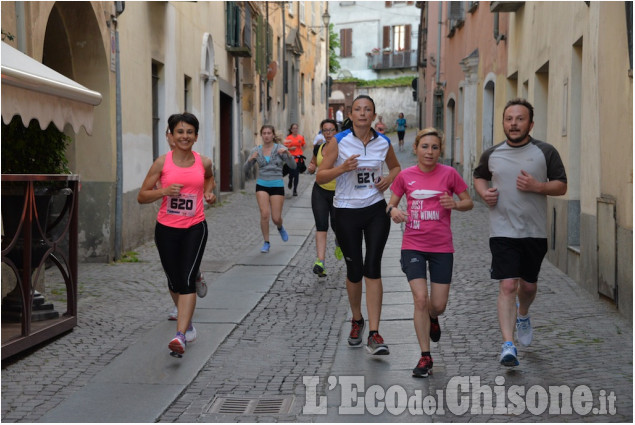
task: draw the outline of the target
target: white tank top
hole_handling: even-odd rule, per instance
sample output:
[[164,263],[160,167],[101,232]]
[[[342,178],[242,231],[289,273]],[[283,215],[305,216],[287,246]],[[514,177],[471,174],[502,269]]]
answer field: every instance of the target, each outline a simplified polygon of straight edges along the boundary
[[353,130],[349,129],[337,135],[339,153],[334,166],[336,167],[342,164],[352,155],[359,154],[357,169],[340,175],[337,179],[334,201],[335,208],[365,208],[383,200],[385,195],[376,188],[375,183],[383,174],[383,167],[390,144],[389,138],[372,130],[373,136],[366,146],[354,135]]

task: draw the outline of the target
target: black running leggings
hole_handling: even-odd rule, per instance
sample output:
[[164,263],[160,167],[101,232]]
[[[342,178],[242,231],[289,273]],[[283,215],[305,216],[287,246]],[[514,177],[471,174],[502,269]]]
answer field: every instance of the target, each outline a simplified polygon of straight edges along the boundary
[[327,190],[315,183],[313,187],[311,201],[312,209],[316,225],[316,231],[320,231],[324,232],[328,231],[329,225],[329,216],[331,223],[331,228],[335,229],[335,216],[334,218],[335,210],[333,203],[334,191]]
[[180,294],[189,294],[197,292],[195,282],[205,248],[208,236],[207,224],[205,220],[188,228],[176,228],[163,225],[157,222],[155,229],[155,241],[164,270],[168,278],[168,286],[172,292]]
[[[342,208],[336,208],[336,214],[335,231],[338,242],[346,260],[347,270],[347,278],[354,283],[361,282],[363,276],[373,279],[381,278],[381,261],[383,253],[390,231],[390,219],[385,212],[387,204],[383,200],[368,207],[356,209]],[[365,241],[366,253],[365,257],[362,261],[362,237]]]
[[289,183],[290,183],[292,187],[294,192],[297,192],[297,190],[299,182],[299,172],[297,168],[293,168],[292,170],[290,167],[289,172]]

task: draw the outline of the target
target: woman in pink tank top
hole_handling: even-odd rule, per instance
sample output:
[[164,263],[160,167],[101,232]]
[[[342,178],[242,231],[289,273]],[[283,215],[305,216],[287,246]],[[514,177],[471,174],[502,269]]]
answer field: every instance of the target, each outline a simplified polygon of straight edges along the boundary
[[213,192],[215,186],[211,159],[194,152],[192,148],[198,137],[199,122],[195,116],[189,113],[172,115],[168,123],[172,134],[173,150],[155,160],[148,173],[138,195],[138,202],[144,204],[162,200],[155,229],[155,240],[163,268],[167,276],[170,293],[178,310],[176,336],[169,342],[168,347],[173,356],[181,357],[185,351],[186,341],[185,332],[195,333],[191,322],[196,304],[196,279],[208,237],[203,201],[214,203],[216,198]]

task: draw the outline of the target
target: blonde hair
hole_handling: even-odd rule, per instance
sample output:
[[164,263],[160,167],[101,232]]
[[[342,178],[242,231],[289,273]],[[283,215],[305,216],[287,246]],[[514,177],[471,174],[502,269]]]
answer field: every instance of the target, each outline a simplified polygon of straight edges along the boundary
[[436,136],[439,141],[441,154],[443,155],[445,146],[444,140],[444,136],[443,132],[433,127],[427,127],[417,133],[414,144],[415,150],[418,146],[421,139],[426,136]]

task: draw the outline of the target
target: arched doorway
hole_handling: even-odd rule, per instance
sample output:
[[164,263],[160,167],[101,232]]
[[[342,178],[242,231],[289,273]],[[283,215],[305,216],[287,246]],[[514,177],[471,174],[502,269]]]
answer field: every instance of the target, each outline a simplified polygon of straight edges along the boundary
[[83,129],[75,134],[67,128],[73,140],[67,154],[72,172],[81,175],[82,183],[82,193],[79,217],[79,231],[84,235],[79,243],[78,252],[79,257],[108,262],[114,256],[114,241],[115,233],[113,229],[116,192],[116,170],[109,158],[115,158],[116,140],[110,118],[110,69],[109,58],[104,48],[104,44],[97,16],[91,2],[55,2],[49,15],[44,38],[42,60],[43,64],[93,90],[102,93],[102,102],[94,111],[93,133],[90,137]]

